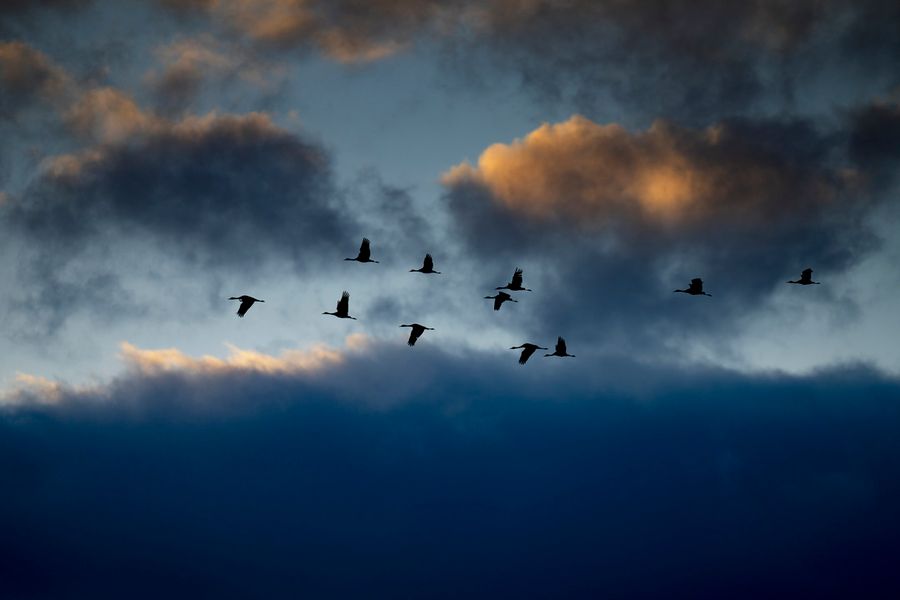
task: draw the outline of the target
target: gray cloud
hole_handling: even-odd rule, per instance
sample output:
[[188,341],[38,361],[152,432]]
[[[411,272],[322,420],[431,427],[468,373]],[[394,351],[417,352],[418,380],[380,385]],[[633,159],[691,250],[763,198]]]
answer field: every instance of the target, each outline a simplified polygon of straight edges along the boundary
[[[21,197],[3,206],[4,225],[19,246],[23,280],[40,288],[31,299],[58,299],[57,310],[74,310],[83,294],[55,294],[83,262],[91,262],[94,279],[113,281],[112,274],[138,274],[152,268],[153,260],[146,253],[187,266],[203,277],[227,270],[258,274],[270,268],[289,268],[296,272],[308,271],[322,252],[337,254],[353,221],[337,207],[328,156],[318,145],[277,127],[265,114],[213,115],[172,122],[139,111],[113,91],[88,94],[68,120],[100,142],[75,154],[56,157]],[[123,271],[121,261],[133,261]]]
[[896,178],[896,166],[900,158],[900,95],[899,88],[892,98],[877,101],[853,112],[852,119],[853,124],[850,141],[850,154],[857,163],[877,174],[880,183],[889,185],[891,180]]
[[190,13],[207,15],[250,40],[272,49],[313,48],[341,62],[365,62],[384,58],[426,39],[437,40],[462,72],[516,73],[526,89],[553,103],[560,102],[591,115],[609,115],[610,99],[645,117],[667,116],[695,123],[708,119],[755,111],[771,114],[786,107],[804,109],[803,104],[822,92],[818,84],[824,78],[828,89],[851,78],[867,95],[898,83],[895,66],[900,54],[900,43],[896,35],[900,12],[892,3],[870,0],[849,4],[840,0],[764,1],[748,3],[690,2],[659,0],[632,2],[573,0],[567,2],[502,0],[445,2],[398,0],[321,2],[317,0],[274,0],[243,2],[187,2]]
[[215,94],[215,105],[221,108],[235,99],[234,89],[240,90],[240,96],[246,98],[248,94],[257,93],[260,98],[256,103],[270,101],[275,93],[284,87],[287,67],[245,44],[218,39],[208,34],[201,34],[193,37],[180,38],[168,44],[158,47],[156,51],[160,66],[149,71],[144,78],[159,112],[171,116],[185,113],[209,94]]
[[662,0],[623,3],[578,1],[568,2],[493,2],[484,7],[480,20],[486,33],[456,47],[463,63],[476,62],[468,52],[480,48],[488,62],[519,74],[524,86],[552,103],[563,101],[587,114],[608,115],[611,97],[630,112],[652,117],[666,116],[696,123],[747,111],[768,112],[777,107],[792,106],[813,96],[796,96],[804,85],[824,75],[830,82],[852,80],[864,87],[896,84],[896,70],[891,66],[900,56],[900,44],[896,35],[900,9],[879,0],[857,3],[809,1],[787,3],[775,0],[749,3],[685,2]]

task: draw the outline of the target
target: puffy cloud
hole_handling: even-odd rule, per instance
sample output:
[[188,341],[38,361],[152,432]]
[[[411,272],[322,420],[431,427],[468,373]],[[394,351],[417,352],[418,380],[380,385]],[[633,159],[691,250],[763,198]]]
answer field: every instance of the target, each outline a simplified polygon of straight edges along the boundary
[[[659,121],[645,131],[631,132],[617,125],[600,125],[578,116],[560,124],[544,125],[519,141],[487,147],[475,165],[461,164],[445,173],[446,198],[459,232],[478,261],[503,278],[515,266],[524,267],[531,287],[544,292],[524,299],[534,310],[534,328],[546,335],[578,329],[597,343],[641,356],[689,355],[701,345],[712,344],[719,357],[731,351],[727,339],[767,305],[767,300],[784,281],[807,266],[832,275],[857,263],[878,243],[865,219],[890,196],[871,177],[871,164],[854,158],[847,145],[855,125],[849,120],[845,129],[825,130],[805,120],[730,120],[699,130]],[[714,297],[707,302],[682,302],[670,292],[701,276]],[[835,288],[822,292],[835,311],[850,314],[852,305]]]
[[53,63],[47,56],[21,41],[12,41],[8,42],[0,42],[0,83],[4,90],[0,103],[0,118],[11,118],[18,112],[30,106],[36,101],[53,102],[63,93],[68,82],[68,77],[65,72]]
[[[584,222],[603,222],[625,217],[648,221],[739,221],[752,226],[799,211],[821,210],[836,202],[855,176],[851,170],[835,170],[804,163],[806,156],[792,156],[774,147],[766,135],[810,137],[809,131],[789,125],[781,130],[748,127],[746,122],[724,123],[700,130],[679,127],[659,120],[645,131],[632,133],[617,124],[600,125],[578,115],[558,124],[546,124],[509,145],[500,143],[487,147],[474,167],[465,163],[452,168],[442,179],[450,187],[471,183],[484,186],[492,197],[508,208],[537,218],[566,217]],[[793,149],[806,140],[789,139],[785,142]]]
[[316,144],[277,126],[267,114],[211,114],[172,121],[142,111],[126,96],[112,89],[91,90],[67,114],[69,125],[99,141],[81,151],[48,159],[44,171],[25,192],[3,206],[4,223],[22,254],[23,294],[15,304],[27,313],[49,310],[51,317],[36,319],[58,327],[79,306],[127,304],[118,281],[122,260],[136,261],[152,271],[147,252],[203,272],[208,277],[224,271],[260,272],[272,267],[305,270],[323,250],[338,255],[337,247],[351,221],[337,201],[327,153]]
[[[400,343],[351,354],[330,368],[291,376],[235,366],[196,373],[194,364],[162,371],[130,370],[109,384],[75,393],[65,387],[54,404],[9,406],[0,412],[0,528],[0,570],[6,591],[19,596],[115,596],[148,569],[155,576],[135,594],[151,598],[172,589],[279,597],[298,594],[391,597],[415,587],[425,595],[514,594],[652,598],[683,588],[696,597],[719,597],[739,588],[750,598],[776,588],[792,595],[854,596],[860,583],[891,595],[900,585],[889,557],[897,555],[897,471],[900,467],[898,383],[863,368],[822,371],[814,377],[743,376],[721,371],[659,370],[616,361],[600,374],[594,361],[536,362],[520,368],[513,357],[480,352],[458,357],[407,349]],[[614,385],[622,377],[641,382],[645,393]],[[381,395],[403,395],[400,402],[371,409]],[[333,389],[355,379],[360,387],[350,396]],[[403,389],[411,377],[420,380],[413,392]],[[402,578],[384,576],[402,564]]]
[[[106,87],[86,90],[66,112],[63,118],[76,134],[101,143],[121,143],[134,136],[151,133],[166,127],[165,123],[155,116],[142,110],[130,96],[115,88]],[[61,162],[72,163],[72,157],[62,157]],[[86,154],[93,154],[99,159],[97,151],[90,151]]]

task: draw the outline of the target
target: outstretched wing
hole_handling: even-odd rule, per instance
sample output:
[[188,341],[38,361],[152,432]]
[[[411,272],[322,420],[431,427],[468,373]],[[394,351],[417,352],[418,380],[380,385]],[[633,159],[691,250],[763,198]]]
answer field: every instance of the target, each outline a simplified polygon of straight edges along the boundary
[[801,280],[806,281],[811,281],[811,279],[813,271],[811,268],[806,268],[808,269],[803,270],[801,274]]
[[425,329],[422,326],[413,324],[408,342],[408,346],[414,346],[418,338],[421,336]]
[[359,253],[358,260],[364,261],[368,261],[370,258],[370,240],[367,238],[363,238],[360,248]]
[[425,255],[423,267],[423,271],[429,271],[433,270],[433,259],[430,253]]
[[349,312],[349,300],[350,296],[348,292],[344,291],[341,298],[337,303],[336,311],[340,314],[347,315]]
[[243,318],[249,309],[253,304],[255,300],[249,299],[242,299],[237,314],[239,317]]
[[523,350],[520,356],[519,360],[519,364],[524,365],[537,349],[536,346],[526,346]]
[[493,309],[496,311],[498,311],[505,300],[506,299],[502,293],[501,291],[501,293],[496,296],[495,296],[494,300]]
[[701,278],[695,278],[691,280],[690,287],[691,291],[699,292],[703,292],[703,282]]
[[562,337],[558,337],[558,340],[555,348],[555,352],[559,354],[567,354],[566,342]]
[[513,276],[511,282],[510,287],[513,288],[521,287],[523,280],[523,272],[521,268],[516,268]]

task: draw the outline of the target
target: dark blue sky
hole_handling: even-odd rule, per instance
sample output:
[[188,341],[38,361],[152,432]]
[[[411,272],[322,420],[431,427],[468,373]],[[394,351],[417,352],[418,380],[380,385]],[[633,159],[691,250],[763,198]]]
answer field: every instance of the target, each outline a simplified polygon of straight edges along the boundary
[[[16,598],[149,597],[896,597],[900,451],[899,271],[900,7],[880,0],[731,3],[658,1],[434,0],[47,0],[0,5],[0,372],[0,596]],[[534,357],[522,368],[510,347],[528,341],[551,347],[561,334],[576,359]],[[524,268],[526,291],[495,313],[485,297],[518,267]],[[356,322],[322,316],[346,288]],[[242,294],[264,298],[241,320],[227,298]],[[371,237],[374,265],[349,262],[363,236]],[[712,298],[672,294],[700,276]],[[411,321],[432,326],[412,349],[405,343]],[[412,274],[429,251],[442,275]],[[821,286],[786,285],[808,266]]]

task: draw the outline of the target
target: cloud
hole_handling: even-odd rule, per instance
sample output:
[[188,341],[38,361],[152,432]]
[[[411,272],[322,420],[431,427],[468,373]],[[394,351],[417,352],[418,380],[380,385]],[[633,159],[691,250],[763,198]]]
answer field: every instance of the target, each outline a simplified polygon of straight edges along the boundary
[[149,86],[162,113],[170,115],[185,111],[207,90],[213,89],[219,98],[218,105],[236,83],[243,84],[250,89],[271,93],[284,83],[285,67],[265,58],[250,48],[219,40],[208,33],[189,38],[183,38],[159,47],[156,52],[163,68],[151,70],[145,77],[145,81]]
[[[115,88],[105,87],[86,90],[65,113],[64,118],[67,124],[75,133],[92,141],[111,144],[123,142],[134,136],[149,134],[163,129],[168,125],[154,115],[143,111],[129,95]],[[74,169],[75,156],[64,156],[56,160],[56,165],[51,166],[51,171],[58,172],[62,164],[66,163]],[[100,160],[101,150],[89,150],[85,155],[92,155],[95,159]]]
[[[644,131],[630,131],[616,124],[598,124],[577,115],[562,123],[543,125],[522,139],[486,148],[475,165],[464,163],[450,169],[443,177],[447,204],[475,261],[492,268],[498,281],[517,265],[526,269],[527,285],[543,292],[523,299],[535,311],[534,326],[544,335],[576,330],[590,333],[596,343],[645,356],[690,355],[699,345],[715,344],[717,354],[730,351],[727,340],[757,311],[766,309],[768,297],[789,277],[810,265],[820,273],[834,274],[855,264],[878,244],[866,222],[867,214],[891,196],[871,181],[868,162],[856,160],[847,149],[853,123],[833,131],[804,120],[731,119],[698,130],[660,120]],[[682,302],[670,292],[701,276],[714,298]],[[852,306],[834,290],[825,293],[834,309],[849,314]]]
[[5,91],[0,101],[0,119],[10,119],[36,102],[52,103],[63,93],[68,83],[68,76],[44,54],[21,41],[12,41],[8,42],[0,42],[0,83]]
[[[160,350],[143,350],[125,342],[122,346],[122,356],[129,366],[144,375],[150,375],[171,372],[212,375],[230,371],[270,374],[289,374],[313,371],[327,365],[341,361],[341,356],[337,351],[324,347],[317,347],[307,352],[294,350],[287,351],[278,357],[230,346],[230,356],[225,359],[207,356],[196,359],[188,356],[175,348]],[[360,347],[365,345],[365,339],[359,335],[347,341],[351,347]]]
[[90,4],[91,0],[5,0],[0,6],[0,14],[12,14],[10,15],[25,13],[39,9],[69,9],[81,7]]
[[[602,223],[624,218],[647,222],[740,221],[750,226],[798,212],[807,214],[838,202],[842,192],[852,182],[854,174],[803,163],[811,158],[801,154],[817,150],[801,147],[805,144],[824,146],[803,124],[783,124],[780,129],[744,122],[722,123],[700,130],[679,127],[665,121],[656,121],[648,130],[632,133],[617,124],[601,125],[577,115],[559,124],[545,124],[513,144],[494,144],[483,151],[475,167],[465,163],[450,169],[442,179],[448,187],[470,184],[483,185],[495,200],[511,210],[536,218],[566,217],[573,220]],[[786,138],[787,148],[774,148],[768,134]]]
[[[131,370],[93,392],[63,393],[55,404],[9,406],[0,413],[0,529],[0,571],[7,591],[18,596],[114,595],[147,570],[155,575],[137,594],[152,597],[167,589],[238,594],[394,597],[415,587],[417,595],[550,595],[648,598],[688,589],[693,597],[713,598],[739,588],[749,598],[776,588],[789,595],[848,596],[860,585],[892,595],[900,586],[889,558],[897,553],[898,523],[893,516],[898,499],[897,382],[860,367],[819,372],[815,377],[744,376],[724,371],[658,370],[619,361],[599,375],[596,363],[539,361],[520,368],[513,357],[484,353],[459,357],[408,349],[401,343],[375,346],[325,369],[293,375],[232,367],[197,372],[192,365],[159,371]],[[645,395],[614,384],[625,377],[652,389]],[[341,395],[332,388],[358,379],[358,391]],[[381,395],[401,396],[403,401],[378,406]],[[570,368],[597,376],[572,378]]]
[[439,3],[414,0],[397,0],[360,2],[356,0],[343,0],[339,2],[324,2],[317,0],[214,0],[193,2],[182,4],[163,0],[162,4],[172,9],[205,14],[256,43],[274,49],[314,48],[336,61],[344,63],[364,63],[386,58],[405,48],[429,23],[439,11]]
[[[68,313],[87,306],[94,311],[115,299],[120,275],[139,276],[154,270],[147,253],[211,276],[224,272],[262,273],[273,267],[307,271],[323,251],[338,256],[340,243],[352,221],[337,203],[328,155],[318,144],[279,127],[265,113],[191,115],[175,122],[143,111],[125,94],[110,88],[89,91],[66,113],[67,124],[94,143],[77,152],[53,157],[28,189],[3,206],[5,226],[18,244],[26,294],[15,303],[23,311],[39,312],[49,307],[54,316],[48,322],[58,327]],[[106,285],[77,292],[70,288],[104,281]],[[145,267],[121,270],[122,260]],[[92,299],[82,306],[79,298]],[[65,289],[66,297],[53,292]]]
[[900,149],[896,142],[900,137],[900,87],[890,97],[877,100],[870,104],[857,109],[852,116],[853,124],[850,142],[850,154],[860,164],[868,165],[872,171],[885,171],[879,174],[890,180],[896,173],[896,164],[900,158]]
[[770,114],[772,107],[803,111],[823,93],[816,82],[853,80],[865,97],[898,80],[892,64],[900,53],[900,43],[894,33],[900,20],[900,10],[891,4],[873,0],[850,5],[845,2],[812,0],[788,3],[775,0],[740,4],[709,2],[628,2],[577,0],[566,2],[500,0],[476,5],[468,19],[476,34],[456,40],[452,50],[465,70],[517,73],[524,87],[550,103],[560,103],[592,115],[616,114],[616,105],[631,115],[664,116],[694,123],[737,114]]

